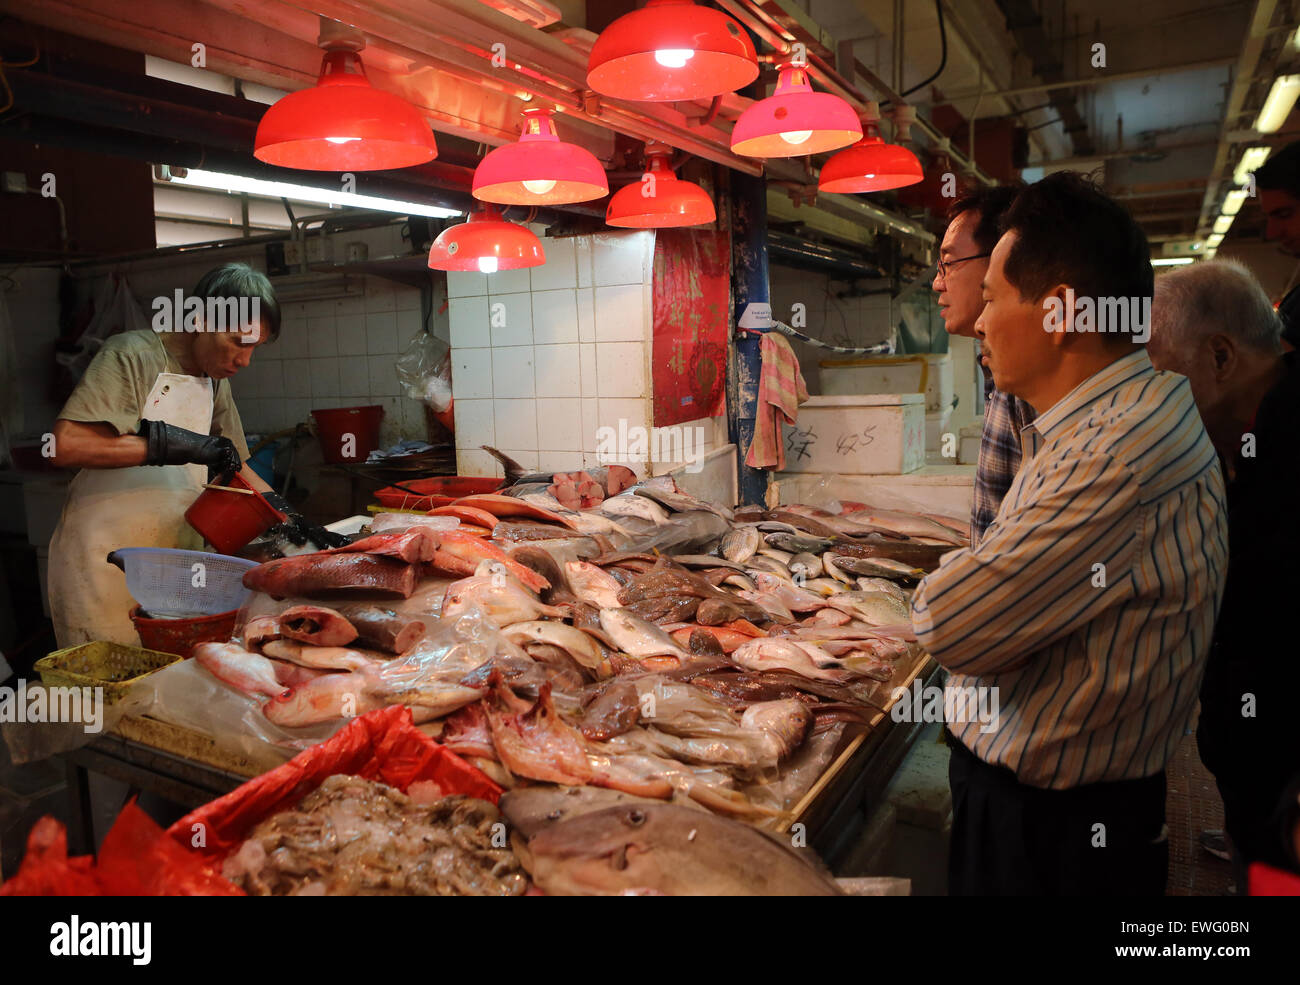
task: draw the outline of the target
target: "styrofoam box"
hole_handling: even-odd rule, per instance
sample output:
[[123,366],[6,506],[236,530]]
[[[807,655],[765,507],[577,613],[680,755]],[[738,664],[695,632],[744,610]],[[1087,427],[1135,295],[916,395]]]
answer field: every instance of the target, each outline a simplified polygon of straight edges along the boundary
[[[915,393],[920,391],[922,366],[915,355],[874,357],[823,360],[819,363],[822,395],[835,396],[869,394]],[[954,388],[952,354],[947,352],[922,354],[926,365],[925,408],[928,413],[936,413],[952,407]]]
[[799,407],[797,425],[783,427],[786,457],[786,471],[799,473],[822,472],[864,475],[909,473],[925,465],[925,409],[923,396],[919,393],[813,397]]
[[828,475],[777,473],[775,485],[780,504],[805,503],[821,507],[830,499],[868,503],[880,509],[938,513],[961,519],[971,516],[975,467],[971,465],[929,464],[911,473],[894,475]]

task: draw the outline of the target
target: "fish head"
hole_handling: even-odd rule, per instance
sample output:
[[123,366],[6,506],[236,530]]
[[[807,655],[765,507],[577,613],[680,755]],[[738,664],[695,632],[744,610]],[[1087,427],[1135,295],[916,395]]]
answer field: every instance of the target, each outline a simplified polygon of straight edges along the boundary
[[527,850],[535,865],[534,874],[538,885],[549,892],[564,891],[579,893],[619,893],[631,890],[654,891],[661,887],[663,877],[654,861],[655,839],[662,836],[655,806],[637,803],[612,807],[586,813],[551,825],[529,840]]

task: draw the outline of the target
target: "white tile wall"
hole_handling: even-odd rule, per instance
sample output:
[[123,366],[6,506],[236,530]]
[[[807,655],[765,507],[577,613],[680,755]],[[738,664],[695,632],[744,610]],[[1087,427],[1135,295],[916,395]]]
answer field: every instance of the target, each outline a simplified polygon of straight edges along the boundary
[[530,345],[494,347],[492,351],[492,370],[493,392],[494,397],[529,398],[536,396],[534,381],[534,347]]
[[644,302],[643,285],[620,285],[614,286],[597,287],[594,292],[595,342],[642,341],[648,337],[647,326],[650,314]]
[[[257,350],[249,366],[231,380],[232,391],[246,430],[266,433],[309,419],[311,409],[374,404],[386,407],[381,439],[387,444],[405,437],[426,437],[423,406],[403,395],[394,368],[398,356],[421,330],[421,290],[372,276],[357,279],[363,293],[353,297],[282,303],[281,337]],[[20,287],[6,294],[12,322],[26,327],[16,335],[21,379],[43,379],[48,371],[51,341],[57,334],[57,272],[15,271]],[[143,313],[149,314],[151,298],[180,289],[189,292],[214,260],[177,258],[167,265],[127,265],[125,274]],[[23,432],[37,436],[48,430],[58,409],[40,386],[23,386],[24,406]],[[434,310],[429,323],[435,334],[449,342],[449,317],[446,307],[449,285],[443,273],[430,271]],[[344,237],[369,242],[372,256],[391,255],[401,248],[395,229],[361,230]],[[261,251],[232,252],[222,258],[263,266]],[[483,295],[487,278],[467,274],[457,286],[468,286]],[[488,342],[485,298],[480,346]],[[89,298],[96,282],[89,280],[79,289]],[[485,396],[491,396],[490,367]]]
[[[501,475],[500,467],[478,447],[488,443],[514,457],[527,468],[564,470],[601,464],[596,453],[599,426],[647,427],[650,422],[650,343],[652,336],[653,233],[610,233],[544,241],[547,263],[531,270],[528,285],[519,272],[448,275],[448,322],[452,345],[457,417],[458,468],[465,474]],[[681,451],[696,458],[719,445],[716,420],[704,419],[702,435],[690,431],[691,446],[663,452],[668,458],[651,466],[658,472],[682,464]],[[645,475],[647,462],[632,464]]]
[[580,345],[570,344],[534,346],[534,370],[536,385],[536,395],[540,398],[576,398],[582,396],[582,368],[579,355]]
[[578,315],[575,288],[559,290],[534,291],[532,295],[532,311],[533,341],[538,345],[577,342],[579,337]]
[[520,448],[537,449],[537,408],[535,399],[494,398],[494,429],[499,448],[504,451],[508,448]]
[[[490,294],[488,300],[488,317],[492,347],[531,345],[534,341],[532,326],[532,296],[529,292]],[[489,274],[489,281],[495,276]]]

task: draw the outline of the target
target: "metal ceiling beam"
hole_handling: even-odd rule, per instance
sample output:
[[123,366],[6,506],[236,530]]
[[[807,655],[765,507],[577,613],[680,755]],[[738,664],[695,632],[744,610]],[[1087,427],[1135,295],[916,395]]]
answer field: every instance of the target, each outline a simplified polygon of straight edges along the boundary
[[1209,181],[1203,198],[1197,229],[1199,235],[1211,227],[1218,213],[1220,189],[1230,179],[1229,162],[1233,133],[1239,126],[1239,119],[1243,114],[1245,101],[1272,37],[1272,26],[1277,6],[1276,0],[1257,0],[1246,34],[1233,76],[1233,84],[1228,94],[1220,137]]
[[[1083,88],[1116,82],[1156,77],[1167,74],[1195,71],[1231,65],[1237,61],[1237,57],[1225,57],[1165,66],[1158,66],[1146,69],[1100,75],[1080,79],[1055,81],[983,93],[984,98],[998,98],[1071,88]],[[949,105],[978,96],[978,91],[950,96],[920,105],[934,106]]]
[[[1032,0],[995,0],[1005,18],[1007,26],[1015,38],[1020,49],[1031,59],[1033,72],[1049,84],[1062,81],[1063,68],[1058,58],[1052,53],[1053,41],[1046,34],[1041,17],[1035,9]],[[1073,94],[1066,89],[1053,89],[1050,100],[1077,156],[1093,155],[1095,149],[1086,123],[1080,113]]]

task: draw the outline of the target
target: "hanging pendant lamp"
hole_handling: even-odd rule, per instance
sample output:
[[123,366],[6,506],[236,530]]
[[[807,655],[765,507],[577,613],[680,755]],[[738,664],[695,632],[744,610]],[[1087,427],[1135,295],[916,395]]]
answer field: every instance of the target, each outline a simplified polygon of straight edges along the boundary
[[551,110],[539,108],[524,110],[525,124],[518,142],[496,148],[487,154],[475,170],[472,187],[473,197],[498,204],[551,205],[579,202],[603,197],[609,192],[604,168],[596,157],[580,146],[559,140]]
[[809,155],[838,149],[861,139],[862,131],[856,112],[846,101],[830,93],[817,92],[812,89],[805,66],[787,65],[782,67],[774,94],[749,106],[737,121],[732,133],[731,151],[746,156],[771,158]]
[[606,221],[611,226],[634,228],[661,228],[691,226],[711,223],[717,218],[713,202],[700,186],[677,178],[670,166],[671,149],[664,144],[651,143],[646,145],[647,167],[641,179],[621,189],[612,196],[607,208]]
[[594,91],[610,97],[629,100],[660,101],[703,99],[730,92],[746,86],[759,75],[756,51],[747,33],[736,20],[719,11],[697,6],[690,0],[650,0],[644,7],[619,17],[600,34],[589,57],[588,84]]
[[471,214],[465,223],[450,226],[443,230],[432,244],[428,262],[429,268],[450,271],[471,271],[487,273],[542,265],[545,261],[544,250],[538,237],[526,227],[504,220],[499,210],[490,207]]
[[426,120],[414,106],[393,94],[373,87],[366,77],[356,43],[332,41],[324,54],[320,76],[315,86],[285,95],[265,112],[256,130],[254,156],[265,163],[295,169],[326,171],[366,171],[395,169],[427,163],[438,155],[434,135]]
[[[886,143],[879,135],[880,114],[876,102],[869,102],[861,118],[864,136],[859,142],[831,157],[821,169],[818,187],[820,192],[857,193],[881,191],[911,185],[924,179],[923,169],[916,155],[902,145]],[[906,140],[913,115],[909,113],[901,113],[894,118],[898,126],[897,140]]]

